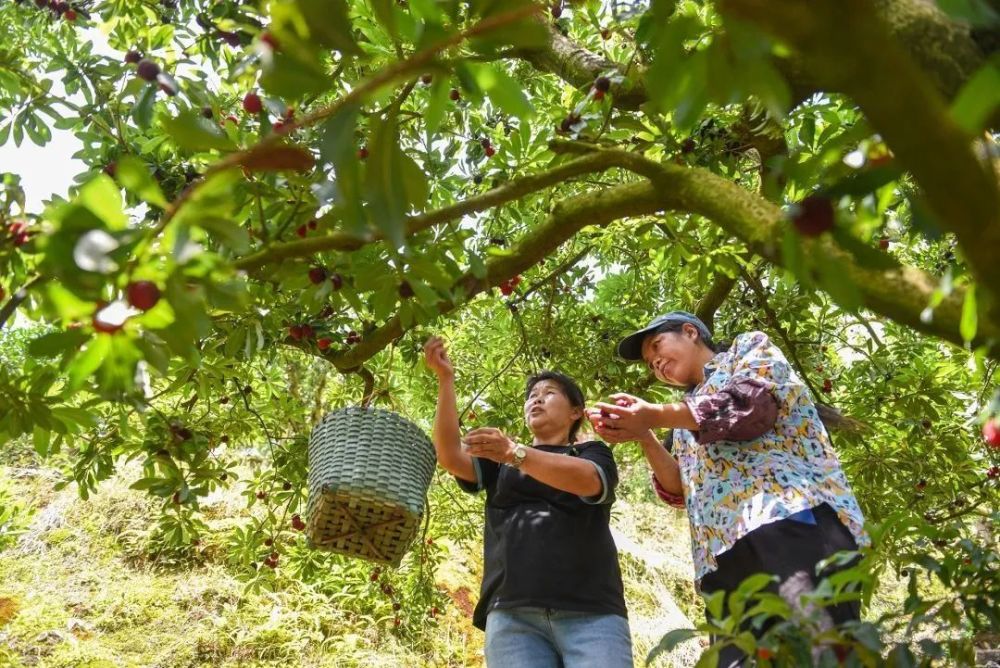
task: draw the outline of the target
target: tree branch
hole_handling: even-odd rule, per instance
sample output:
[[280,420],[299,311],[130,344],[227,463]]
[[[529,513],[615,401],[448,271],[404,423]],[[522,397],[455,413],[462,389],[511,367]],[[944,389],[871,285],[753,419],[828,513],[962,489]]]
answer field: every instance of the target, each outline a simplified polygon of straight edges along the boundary
[[[637,183],[618,186],[610,191],[606,190],[583,194],[558,203],[545,223],[530,231],[513,247],[510,255],[494,257],[486,262],[486,274],[482,279],[467,273],[456,282],[454,288],[464,294],[464,298],[454,301],[444,300],[438,304],[440,314],[448,313],[486,289],[525,271],[541,261],[577,232],[587,226],[602,225],[620,218],[649,214],[657,209],[657,197],[647,183]],[[382,350],[406,331],[397,315],[369,334],[350,350],[338,354],[322,356],[341,370],[353,369]]]
[[[425,214],[409,218],[405,225],[405,235],[408,237],[436,225],[456,220],[466,215],[483,211],[555,185],[582,174],[600,172],[615,166],[613,159],[601,154],[590,154],[572,160],[544,172],[510,181],[483,194]],[[296,257],[306,257],[316,253],[331,250],[352,251],[383,238],[379,233],[361,237],[340,232],[323,236],[278,244],[243,258],[234,263],[235,268],[251,272],[269,264]]]
[[951,118],[944,97],[893,37],[888,24],[879,17],[867,0],[722,0],[720,9],[730,16],[753,23],[797,49],[805,65],[824,88],[841,91],[853,97],[903,165],[921,186],[942,228],[955,234],[982,293],[992,295],[994,309],[1000,309],[997,291],[1000,284],[1000,264],[996,260],[996,249],[1000,248],[1000,195],[994,173],[973,153],[972,140]]
[[[786,225],[785,216],[778,206],[730,181],[701,168],[685,168],[670,164],[660,164],[638,155],[615,149],[605,149],[580,143],[556,140],[550,146],[557,152],[579,153],[594,151],[616,154],[621,166],[647,177],[663,209],[702,215],[745,243],[751,251],[775,265],[784,266],[780,240]],[[842,267],[844,276],[857,290],[866,308],[917,331],[936,336],[961,346],[965,344],[959,329],[965,291],[957,288],[934,309],[932,320],[925,323],[921,316],[937,289],[937,282],[933,277],[915,268],[872,269],[858,264],[851,255],[834,243],[827,235],[816,239],[802,239],[805,255],[825,255]],[[978,332],[973,344],[987,346],[990,357],[1000,357],[1000,320],[981,313]]]

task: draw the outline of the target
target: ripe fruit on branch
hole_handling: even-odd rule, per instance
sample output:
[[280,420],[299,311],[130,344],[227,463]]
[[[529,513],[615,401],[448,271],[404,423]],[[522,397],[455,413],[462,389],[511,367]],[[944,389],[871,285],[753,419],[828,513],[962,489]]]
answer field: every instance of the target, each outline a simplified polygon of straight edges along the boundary
[[453,101],[457,101],[460,99],[461,95],[458,89],[452,87],[449,94],[449,98]]
[[323,282],[327,277],[327,272],[325,268],[321,267],[314,267],[309,270],[308,274],[310,282],[317,285]]
[[346,338],[346,343],[349,345],[353,345],[360,342],[361,338],[359,334],[355,331],[351,330],[348,334]]
[[343,285],[343,277],[338,273],[333,273],[330,278],[332,284],[333,290],[340,290]]
[[147,311],[155,306],[160,299],[161,293],[158,287],[153,281],[143,280],[130,283],[126,289],[126,295],[128,303],[135,308],[143,311]]
[[593,86],[596,91],[603,93],[605,93],[609,91],[611,85],[611,81],[607,76],[601,76],[596,78]]
[[399,296],[404,299],[410,298],[414,296],[414,291],[412,287],[409,282],[404,280],[399,286],[398,291]]
[[884,251],[886,251],[889,249],[890,241],[888,237],[883,237],[879,239],[879,248]]
[[490,145],[485,148],[485,154],[487,158],[489,158],[495,155],[496,151],[496,149],[491,145]]
[[1000,419],[994,418],[985,423],[982,430],[982,433],[985,440],[992,448],[1000,448]]
[[689,154],[693,152],[697,148],[697,144],[693,138],[687,138],[682,142],[681,146],[681,150],[682,154]]
[[154,82],[161,71],[160,67],[154,62],[148,59],[143,59],[139,61],[137,68],[137,73],[140,78],[150,82]]
[[288,328],[288,334],[290,338],[297,341],[303,339],[303,326],[298,324],[294,324]]
[[296,230],[297,236],[303,238],[308,234],[308,229],[306,225],[300,225]]
[[367,146],[363,146],[357,150],[357,156],[359,160],[364,160],[368,157],[369,153]]
[[250,114],[256,114],[260,113],[263,107],[261,98],[255,93],[247,93],[243,99],[242,104],[244,111]]
[[825,393],[831,393],[833,388],[831,379],[827,378],[828,379],[824,379],[822,390]]
[[809,237],[816,237],[834,227],[834,210],[833,205],[829,198],[821,195],[811,195],[792,207],[792,222],[795,228],[801,235]]
[[305,529],[306,525],[304,521],[301,518],[299,514],[292,515],[291,522],[292,528],[295,530],[301,531]]

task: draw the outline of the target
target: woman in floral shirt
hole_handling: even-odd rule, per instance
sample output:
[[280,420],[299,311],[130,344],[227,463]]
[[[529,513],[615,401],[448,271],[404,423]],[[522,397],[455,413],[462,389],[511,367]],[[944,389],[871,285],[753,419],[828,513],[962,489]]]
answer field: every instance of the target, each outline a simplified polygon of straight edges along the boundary
[[[703,592],[734,591],[747,576],[761,571],[777,577],[773,588],[795,608],[801,608],[800,596],[818,585],[817,564],[835,553],[867,544],[863,517],[807,389],[778,348],[761,332],[742,333],[727,350],[716,351],[706,325],[689,313],[675,311],[654,319],[647,327],[626,337],[619,345],[619,355],[628,360],[644,360],[660,382],[688,389],[681,402],[657,405],[627,394],[614,395],[615,404],[599,403],[587,413],[599,435],[608,442],[639,441],[652,470],[655,491],[666,503],[688,509],[696,577]],[[817,612],[821,627],[859,618],[859,605],[853,602],[835,605]],[[739,661],[743,653],[733,646],[723,651],[720,666]],[[654,428],[672,428],[672,451],[653,434]]]

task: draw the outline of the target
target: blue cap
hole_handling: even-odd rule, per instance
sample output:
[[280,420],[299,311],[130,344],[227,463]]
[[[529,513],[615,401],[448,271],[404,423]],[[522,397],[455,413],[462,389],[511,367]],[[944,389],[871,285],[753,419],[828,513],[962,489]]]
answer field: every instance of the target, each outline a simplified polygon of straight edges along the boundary
[[696,328],[703,341],[711,341],[711,334],[704,322],[693,314],[683,311],[672,311],[655,318],[644,328],[626,336],[618,345],[618,355],[627,360],[642,360],[641,352],[643,342],[647,336],[652,334],[663,325],[672,324],[690,324]]

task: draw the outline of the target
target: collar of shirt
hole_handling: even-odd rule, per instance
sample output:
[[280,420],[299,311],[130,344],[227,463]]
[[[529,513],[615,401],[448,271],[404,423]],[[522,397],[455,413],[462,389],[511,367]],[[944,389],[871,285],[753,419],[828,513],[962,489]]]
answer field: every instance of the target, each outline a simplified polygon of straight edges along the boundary
[[725,351],[716,354],[713,358],[706,363],[703,368],[703,373],[704,377],[703,381],[699,384],[688,388],[685,394],[694,394],[705,385],[705,384],[719,367],[723,365],[724,359],[729,353]]

